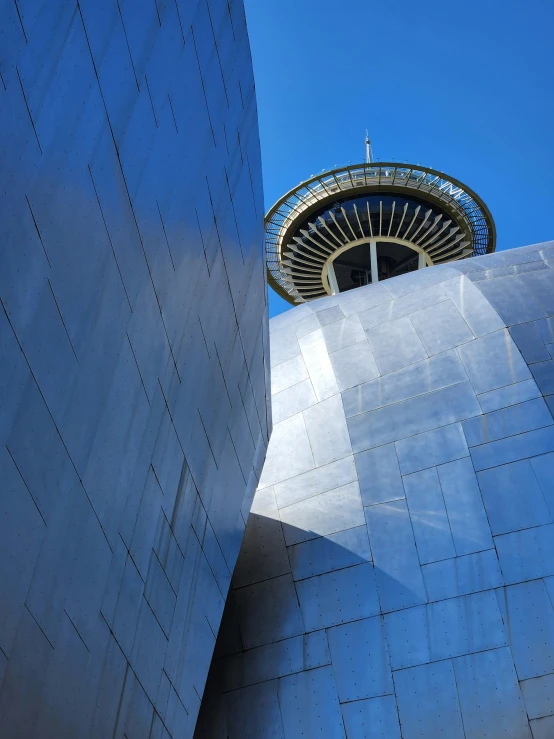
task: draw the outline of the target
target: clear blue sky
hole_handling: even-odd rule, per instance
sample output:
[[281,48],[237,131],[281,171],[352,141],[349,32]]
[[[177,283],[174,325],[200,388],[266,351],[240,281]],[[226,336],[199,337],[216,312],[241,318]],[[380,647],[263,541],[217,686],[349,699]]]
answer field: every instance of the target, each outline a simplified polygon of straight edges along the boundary
[[[376,159],[418,163],[452,174],[477,192],[489,206],[497,226],[498,250],[554,239],[554,0],[422,0],[418,2],[403,0],[245,0],[257,89],[266,209],[294,185],[323,169],[363,161],[365,131],[368,127]],[[270,316],[291,307],[270,290]]]

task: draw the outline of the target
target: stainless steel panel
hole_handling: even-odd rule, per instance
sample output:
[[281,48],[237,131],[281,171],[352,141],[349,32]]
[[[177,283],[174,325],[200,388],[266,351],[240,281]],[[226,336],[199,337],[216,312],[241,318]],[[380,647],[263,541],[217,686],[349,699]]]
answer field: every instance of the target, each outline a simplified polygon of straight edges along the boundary
[[315,466],[319,467],[327,464],[352,454],[349,435],[340,394],[336,395],[306,410],[303,414],[309,440],[315,462]]
[[279,331],[270,333],[270,347],[271,367],[276,366],[283,362],[290,360],[300,354],[300,347],[296,338],[295,326],[290,326]]
[[548,507],[538,483],[529,460],[524,460],[476,473],[493,535],[503,534],[513,531],[552,523],[553,515]]
[[[548,316],[554,314],[554,303],[552,297],[552,279],[550,269],[543,269],[551,266],[547,261],[543,264],[539,263],[534,265],[536,269],[523,270],[520,266],[519,271],[525,272],[520,278],[522,283],[528,288],[539,304],[545,311]],[[522,323],[521,317],[517,322]],[[539,271],[540,267],[544,268]]]
[[426,358],[427,354],[413,326],[408,318],[402,318],[367,330],[367,337],[380,372],[384,374]]
[[534,378],[543,395],[546,395],[554,393],[554,360],[548,360],[550,361],[541,362],[531,365],[530,369],[531,369]]
[[340,304],[344,314],[347,316],[360,313],[368,309],[379,305],[391,301],[391,294],[382,283],[368,285],[363,287],[340,295]]
[[[282,508],[310,497],[347,484],[356,480],[356,470],[353,456],[348,456],[336,461],[279,483],[274,486],[278,507]],[[272,445],[274,442],[274,437],[272,437]]]
[[[31,372],[19,347],[15,336],[3,310],[0,319],[0,364],[2,371],[0,378],[0,391],[2,399],[2,415],[0,419],[0,442],[4,444],[11,428],[20,402]],[[362,338],[366,339],[364,334]]]
[[403,479],[411,522],[413,527],[420,565],[455,556],[455,551],[442,493],[436,469],[431,468],[404,476]]
[[463,724],[459,703],[453,666],[451,660],[395,671],[394,676],[395,687],[401,724],[404,739],[426,739],[444,734],[453,739],[465,739]]
[[354,482],[344,486],[280,509],[279,514],[283,527],[285,539],[288,546],[346,529],[350,529],[364,524],[364,514],[358,484]]
[[442,288],[454,303],[476,337],[491,333],[503,328],[505,324],[477,287],[464,275],[442,283]]
[[385,620],[393,670],[503,646],[507,643],[506,633],[494,591],[485,591],[470,595],[431,603],[426,606],[420,606],[387,614]]
[[[312,332],[320,329],[321,325],[317,317],[317,313],[312,313],[306,316],[296,324],[295,329],[296,338],[300,338]],[[313,306],[314,305],[310,306],[310,310],[313,310]]]
[[281,523],[279,519],[273,488],[271,487],[260,491],[255,499],[253,508],[248,519],[238,562],[233,575],[233,586],[237,588],[290,572],[290,566]]
[[[548,269],[548,266],[542,261],[535,261],[529,258],[529,261],[524,263],[522,262],[517,264],[501,266],[488,269],[483,273],[483,279],[489,280],[510,275],[523,274]],[[535,258],[541,259],[541,255],[535,255]]]
[[554,476],[552,472],[554,468],[554,453],[549,453],[541,456],[535,457],[530,460],[531,466],[540,486],[543,495],[548,505],[551,512],[554,513]]
[[314,405],[317,401],[312,385],[311,381],[307,379],[280,392],[272,396],[272,405],[273,421],[276,424]]
[[[55,509],[53,504],[56,499],[55,494],[62,486],[63,491],[76,480],[71,468],[71,463],[64,449],[52,419],[35,383],[28,383],[6,444],[9,454],[13,459],[36,505],[47,523]],[[33,424],[28,423],[28,418],[33,418]],[[40,450],[39,454],[34,453],[36,449]]]
[[277,332],[282,329],[297,323],[309,316],[312,315],[312,308],[310,304],[306,303],[286,310],[272,319],[271,323],[272,331]]
[[520,685],[527,712],[530,719],[534,719],[554,715],[554,674],[550,673],[539,677],[520,681]]
[[391,666],[393,671],[431,661],[427,630],[427,617],[425,605],[416,607],[398,610],[385,615],[385,626],[391,661]]
[[338,387],[327,351],[323,334],[321,329],[304,336],[299,339],[300,348],[318,400],[320,401],[330,397],[339,392]]
[[287,550],[294,579],[298,580],[355,565],[371,561],[371,555],[366,525],[331,534],[294,545]]
[[423,394],[467,380],[467,375],[455,350],[450,350],[443,353],[388,374],[383,377],[344,392],[343,401],[347,417],[362,413]]
[[[64,617],[60,625],[60,634],[45,676],[46,680],[37,709],[37,719],[32,731],[35,735],[51,739],[69,731],[79,734],[87,728],[83,723],[84,715],[67,716],[66,705],[79,705],[79,698],[84,686],[83,681],[84,673],[88,660],[89,652],[68,618]],[[59,689],[59,685],[66,685],[63,693]]]
[[430,637],[430,651],[432,660],[445,658],[502,646],[508,642],[495,593],[491,590],[433,603],[428,606],[428,626]]
[[226,727],[229,739],[285,739],[281,717],[278,692],[278,681],[272,681],[248,687],[233,693],[226,699],[227,711],[227,723]]
[[478,471],[507,464],[534,456],[554,451],[554,428],[550,426],[493,442],[474,447],[470,451],[474,468]]
[[510,644],[519,681],[554,672],[554,609],[545,586],[541,580],[507,586],[505,595],[506,601],[507,618],[510,625]]
[[[0,473],[2,481],[2,514],[0,518],[0,562],[5,563],[0,570],[0,591],[4,595],[0,600],[0,647],[5,655],[9,655],[21,616],[22,611],[46,529],[46,525],[37,507],[6,448],[2,447],[0,454]],[[25,536],[21,537],[21,530],[25,530]]]
[[135,564],[142,578],[146,580],[149,564],[157,530],[162,498],[162,492],[153,470],[150,470],[143,491],[140,506],[133,529],[129,550]]
[[251,648],[289,637],[304,633],[304,627],[294,583],[290,574],[286,574],[275,578],[236,590],[235,594],[241,626],[241,631],[244,648]]
[[554,734],[554,716],[549,716],[534,720],[529,721],[533,736],[533,739],[550,739]]
[[420,274],[416,273],[407,273],[400,276],[391,283],[387,284],[387,290],[396,298],[413,293],[443,282],[458,276],[457,270],[449,266],[442,265],[432,270],[423,270]]
[[105,653],[105,661],[97,692],[95,709],[93,713],[91,724],[91,739],[100,739],[108,731],[112,731],[117,722],[117,716],[124,687],[127,663],[123,654],[114,638],[110,635]]
[[463,429],[469,446],[475,446],[547,426],[553,423],[551,414],[542,398],[538,398],[522,403],[513,405],[463,422]]
[[554,524],[547,525],[523,530],[497,537],[494,540],[506,585],[510,584],[554,575]]
[[339,305],[335,305],[335,306],[321,310],[317,310],[317,317],[319,321],[321,326],[325,326],[334,322],[342,319],[345,317]]
[[442,489],[455,548],[458,555],[462,555],[487,549],[493,547],[489,524],[473,467],[469,459],[462,459],[438,466],[437,470]]
[[383,301],[369,310],[361,311],[359,315],[362,326],[365,330],[368,330],[392,321],[394,317],[398,318],[401,316],[393,316],[394,302],[389,292],[388,301]]
[[366,336],[358,316],[354,314],[344,319],[322,327],[322,332],[328,352],[332,353],[366,340]]
[[189,705],[188,711],[172,686],[169,693],[168,705],[165,714],[165,726],[161,726],[161,735],[162,739],[169,739],[169,737],[181,736],[183,739],[187,739],[192,736],[197,715],[197,705]]
[[495,549],[485,551],[431,563],[422,567],[422,571],[429,601],[436,601],[456,597],[503,586],[503,580]]
[[340,391],[342,391],[378,377],[380,373],[371,350],[368,343],[363,341],[330,354],[330,359]]
[[330,667],[322,667],[286,677],[279,680],[279,701],[283,722],[285,739],[297,739],[302,736],[324,736],[330,739],[346,739],[344,731],[341,712],[332,672]]
[[[207,561],[211,569],[219,589],[222,594],[228,591],[231,579],[231,572],[226,560],[225,554],[230,552],[231,545],[226,546],[227,552],[224,552],[220,543],[209,520],[207,520],[206,531],[203,543],[203,551]],[[223,540],[227,539],[228,532],[219,532]],[[234,561],[235,557],[231,557],[230,562]],[[243,527],[240,534],[244,533]]]
[[390,444],[359,453],[354,456],[363,504],[368,505],[400,499],[405,497],[395,445]]
[[416,312],[411,315],[411,320],[429,356],[439,353],[472,340],[474,336],[466,322],[462,317],[452,301],[448,300],[440,304],[440,309],[433,306]]
[[469,456],[469,452],[461,425],[453,424],[410,437],[396,442],[396,450],[402,475],[406,475],[437,465],[445,463],[461,458]]
[[480,410],[470,383],[463,382],[458,384],[363,414],[357,415],[347,419],[348,428],[350,433],[353,451],[358,452],[436,428],[454,423],[479,414]]
[[156,543],[154,549],[173,590],[176,592],[179,587],[183,566],[184,558],[166,517],[162,516],[159,522],[158,530],[156,534]]
[[266,487],[301,474],[314,468],[315,464],[307,433],[303,415],[299,414],[283,421],[273,427],[271,447],[268,452],[263,470],[259,483],[260,488]]
[[304,637],[296,636],[233,655],[225,661],[222,687],[224,691],[229,691],[281,677],[304,670]]
[[305,669],[309,669],[330,664],[331,661],[326,630],[316,631],[317,632],[306,633],[303,638],[304,646],[304,665]]
[[391,695],[347,703],[341,705],[346,733],[348,739],[401,739],[395,696]]
[[426,602],[426,595],[406,501],[396,501],[372,506],[365,508],[365,512],[382,612],[386,612]]
[[522,323],[510,327],[510,333],[527,364],[529,364],[552,359],[541,338],[534,323]]
[[359,315],[365,330],[402,317],[444,301],[448,298],[440,285],[434,285],[427,288],[417,290],[411,293],[384,304],[381,304],[372,310],[365,311]]
[[508,326],[514,324],[540,319],[547,315],[544,309],[520,276],[516,275],[505,276],[494,279],[486,279],[475,284]]
[[504,386],[529,379],[531,375],[508,331],[502,330],[475,340],[458,348],[458,352],[467,372],[476,393],[480,394]]
[[526,714],[509,650],[509,648],[492,650],[457,658],[453,662],[466,739],[484,739],[492,730],[508,739],[527,739],[531,738]]
[[541,396],[540,391],[534,380],[530,379],[478,395],[478,400],[484,413],[488,413],[536,398]]
[[[151,702],[155,701],[164,663],[168,641],[154,613],[146,600],[142,599],[131,655],[131,659],[135,672]],[[210,657],[213,646],[208,643],[208,654]]]
[[544,577],[543,580],[552,603],[554,604],[554,577]]
[[304,624],[305,631],[316,631],[320,629],[369,617],[379,613],[379,605],[373,570],[371,564],[362,564],[297,582],[296,587]]
[[382,617],[376,616],[328,629],[329,645],[336,684],[341,703],[390,694],[394,692]]
[[34,726],[39,709],[41,696],[44,689],[44,677],[54,657],[54,650],[38,624],[27,608],[23,608],[21,614],[17,635],[11,651],[0,694],[0,711],[3,733],[14,736],[18,734],[32,736]]
[[301,382],[309,377],[304,361],[300,354],[285,362],[281,363],[272,369],[271,376],[271,390],[273,395]]
[[554,343],[554,318],[548,317],[534,322],[534,323],[541,338],[545,344]]

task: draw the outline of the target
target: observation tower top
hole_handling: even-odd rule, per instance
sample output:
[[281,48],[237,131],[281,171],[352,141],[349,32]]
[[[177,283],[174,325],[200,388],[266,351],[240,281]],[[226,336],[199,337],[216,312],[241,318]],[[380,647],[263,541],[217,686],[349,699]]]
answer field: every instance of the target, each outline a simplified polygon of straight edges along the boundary
[[290,303],[300,303],[436,264],[440,264],[495,251],[496,242],[494,221],[484,202],[467,186],[441,172],[417,165],[372,161],[370,141],[366,133],[366,162],[329,171],[305,181],[285,194],[269,211],[265,220],[266,258],[269,284]]

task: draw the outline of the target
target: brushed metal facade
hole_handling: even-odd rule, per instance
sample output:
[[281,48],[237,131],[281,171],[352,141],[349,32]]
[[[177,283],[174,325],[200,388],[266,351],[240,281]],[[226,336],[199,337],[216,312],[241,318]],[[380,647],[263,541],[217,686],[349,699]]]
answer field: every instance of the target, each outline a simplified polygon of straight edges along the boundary
[[182,739],[192,735],[229,584],[266,449],[270,423],[266,401],[267,316],[263,237],[263,205],[255,93],[242,0],[9,0],[0,7],[0,737]]
[[554,732],[554,242],[425,269],[294,308],[270,321],[274,431],[234,576],[196,734],[198,739],[437,739],[548,739]]

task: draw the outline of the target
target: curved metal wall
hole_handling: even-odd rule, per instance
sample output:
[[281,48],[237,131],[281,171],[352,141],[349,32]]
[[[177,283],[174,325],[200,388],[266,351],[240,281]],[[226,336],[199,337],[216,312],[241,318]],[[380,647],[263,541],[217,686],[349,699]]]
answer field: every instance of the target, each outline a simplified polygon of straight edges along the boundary
[[47,0],[11,0],[0,4],[0,731],[2,737],[184,738],[192,735],[228,587],[266,448],[270,423],[266,407],[267,310],[263,242],[263,204],[255,94],[242,0]]
[[554,732],[554,242],[426,269],[298,307],[270,321],[274,430],[234,577],[196,736],[208,739],[345,739],[484,739],[548,739]]

